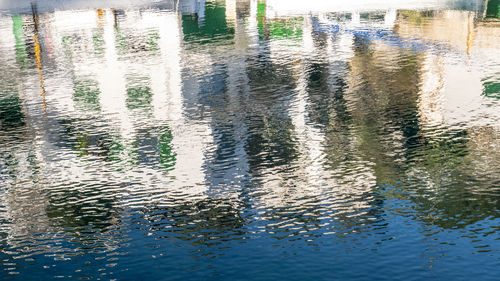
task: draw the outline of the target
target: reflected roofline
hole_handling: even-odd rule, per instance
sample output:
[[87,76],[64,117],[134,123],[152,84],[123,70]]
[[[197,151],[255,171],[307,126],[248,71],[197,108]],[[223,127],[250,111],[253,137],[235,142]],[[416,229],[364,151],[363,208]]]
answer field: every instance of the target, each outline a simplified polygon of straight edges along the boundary
[[67,10],[98,9],[105,9],[109,8],[118,9],[165,9],[174,10],[179,1],[177,0],[106,0],[102,1],[96,0],[18,0],[6,0],[0,2],[0,13],[21,14],[32,14],[32,6],[37,6],[37,13],[49,13],[58,10],[62,11]]
[[[473,0],[469,1],[461,0],[451,0],[447,1],[433,0],[420,1],[410,0],[392,0],[388,2],[377,0],[356,0],[340,4],[330,3],[328,4],[321,0],[311,0],[306,3],[299,0],[271,0],[267,3],[286,14],[293,9],[294,13],[306,13],[318,11],[340,12],[343,11],[365,11],[395,9],[408,9],[413,8],[422,9],[452,9],[482,11],[487,4],[488,0]],[[4,0],[0,2],[0,12],[6,13],[23,14],[31,14],[31,5],[36,5],[39,13],[46,13],[58,10],[93,9],[104,9],[108,8],[119,9],[133,9],[150,8],[176,10],[180,7],[198,2],[197,0]]]

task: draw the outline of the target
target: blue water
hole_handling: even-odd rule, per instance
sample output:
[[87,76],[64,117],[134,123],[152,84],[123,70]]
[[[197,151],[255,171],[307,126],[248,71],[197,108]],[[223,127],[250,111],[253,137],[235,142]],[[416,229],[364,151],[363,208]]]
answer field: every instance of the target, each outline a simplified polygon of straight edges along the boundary
[[354,2],[350,6],[327,3],[321,5],[274,1],[144,1],[133,2],[25,1],[0,3],[0,279],[5,280],[456,280],[498,280],[500,264],[500,24],[499,1],[408,1],[396,3]]

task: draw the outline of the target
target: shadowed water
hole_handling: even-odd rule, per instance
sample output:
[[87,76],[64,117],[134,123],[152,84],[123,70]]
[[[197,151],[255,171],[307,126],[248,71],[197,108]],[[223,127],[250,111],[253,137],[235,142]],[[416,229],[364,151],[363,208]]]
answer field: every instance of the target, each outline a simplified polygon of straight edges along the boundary
[[500,1],[355,1],[350,4],[272,0],[185,1],[156,1],[6,1],[0,3],[0,276],[1,280],[321,280],[496,280],[500,266]]

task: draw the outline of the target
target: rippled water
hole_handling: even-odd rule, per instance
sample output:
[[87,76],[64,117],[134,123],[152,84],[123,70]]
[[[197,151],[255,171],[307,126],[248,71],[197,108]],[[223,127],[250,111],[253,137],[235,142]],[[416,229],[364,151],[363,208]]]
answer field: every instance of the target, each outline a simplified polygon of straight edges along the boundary
[[44,1],[1,1],[0,8],[0,277],[6,280],[44,280],[61,279],[102,280],[497,280],[500,267],[500,1],[365,1],[339,2],[266,0],[187,1]]

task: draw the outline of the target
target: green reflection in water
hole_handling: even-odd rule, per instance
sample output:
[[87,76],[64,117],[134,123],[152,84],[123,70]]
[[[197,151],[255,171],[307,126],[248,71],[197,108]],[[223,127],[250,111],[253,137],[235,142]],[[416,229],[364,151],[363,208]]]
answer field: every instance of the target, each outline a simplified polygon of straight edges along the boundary
[[100,110],[99,98],[100,92],[97,82],[90,80],[74,80],[74,93],[73,97],[76,104],[81,106],[85,110]]
[[159,49],[159,41],[160,37],[158,33],[159,32],[151,32],[147,35],[146,44],[146,50],[149,51],[158,51]]
[[135,87],[129,88],[127,89],[127,93],[126,104],[129,109],[135,109],[143,107],[151,104],[152,100],[152,95],[151,88],[147,86],[137,86]]
[[159,42],[160,37],[158,31],[154,30],[153,31],[149,31],[146,35],[142,35],[142,33],[136,33],[132,31],[127,32],[127,30],[123,30],[117,25],[115,28],[115,46],[121,56],[127,56],[132,54],[136,54],[142,52],[148,52],[154,55],[158,53],[160,49]]
[[119,28],[116,28],[115,35],[115,42],[116,46],[119,51],[120,54],[124,54],[127,53],[128,47],[127,42],[127,38],[121,33]]
[[104,43],[105,45],[104,38],[104,34],[102,29],[95,29],[93,32],[92,36],[92,40],[94,49],[94,53],[97,55],[103,55],[104,53]]
[[259,1],[257,5],[257,19],[258,25],[259,37],[260,39],[264,39],[265,37],[265,24],[266,12],[266,8],[267,6],[265,2],[261,1]]
[[88,154],[88,138],[85,136],[80,135],[82,136],[76,136],[75,144],[73,147],[75,150],[79,152],[78,155],[79,156],[89,155]]
[[484,97],[500,99],[500,81],[486,81],[482,83],[484,88],[483,93]]
[[14,128],[24,126],[24,115],[22,112],[21,103],[22,103],[19,97],[14,95],[9,96],[11,97],[0,97],[0,124],[2,129],[9,128]]
[[[121,160],[123,149],[121,138],[111,133],[109,126],[102,127],[96,126],[96,118],[78,118],[74,119],[60,119],[58,122],[61,128],[55,132],[53,137],[62,140],[56,144],[60,147],[68,148],[76,152],[76,156],[91,156],[96,157],[108,162],[120,162]],[[95,133],[96,130],[103,130],[99,135]]]
[[176,160],[176,156],[173,150],[172,145],[173,136],[171,130],[167,127],[165,127],[158,139],[158,143],[159,157],[160,166],[162,169],[169,170],[173,168]]
[[207,0],[205,7],[205,15],[203,26],[198,21],[198,16],[186,15],[182,16],[182,28],[185,41],[195,41],[202,44],[228,40],[233,39],[235,31],[233,27],[228,24],[225,14],[226,10],[225,6],[221,3],[217,2],[208,2]]
[[301,40],[303,32],[302,29],[303,22],[303,18],[293,18],[289,19],[281,20],[269,23],[269,31],[271,39],[286,39]]
[[266,22],[266,7],[267,7],[265,2],[259,2],[257,5],[257,17],[259,37],[261,39],[269,38],[272,39],[286,39],[301,40],[303,34],[302,25],[303,27],[304,18],[300,17],[277,19],[270,20],[269,22]]
[[23,21],[22,16],[17,15],[13,15],[15,16],[12,16],[13,24],[13,31],[15,39],[16,45],[15,44],[16,54],[16,60],[19,65],[23,68],[27,66],[27,61],[26,43],[25,39],[26,40],[23,28]]
[[499,18],[500,20],[500,0],[489,0],[487,5],[486,16],[490,18]]
[[109,150],[109,154],[107,158],[108,161],[113,162],[119,162],[121,161],[120,156],[124,150],[124,148],[122,144],[121,144],[119,140],[113,140],[110,145]]
[[63,46],[66,57],[71,61],[73,58],[73,54],[71,48],[71,47],[73,43],[73,37],[68,35],[67,35],[62,38],[62,46]]

